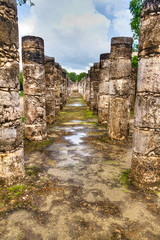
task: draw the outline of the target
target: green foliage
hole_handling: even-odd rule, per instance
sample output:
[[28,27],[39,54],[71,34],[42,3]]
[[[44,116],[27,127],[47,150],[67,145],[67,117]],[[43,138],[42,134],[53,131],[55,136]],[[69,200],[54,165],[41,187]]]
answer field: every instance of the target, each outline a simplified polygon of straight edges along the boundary
[[82,80],[80,79],[82,79],[87,75],[85,74],[87,73],[83,72],[77,75],[75,72],[70,72],[70,73],[66,71],[68,70],[64,69],[63,69],[71,80],[71,81],[75,82],[78,81],[78,82]]
[[120,180],[127,189],[130,184],[129,177],[129,175],[131,172],[130,168],[129,170],[124,171],[121,176]]
[[20,79],[19,77],[20,81],[20,91],[23,91],[23,74],[21,70],[20,75]]
[[138,56],[134,56],[132,59],[132,68],[138,68]]
[[30,6],[34,6],[34,2],[33,4],[32,0],[17,0],[17,4],[21,6],[24,4],[29,3]]
[[133,17],[131,20],[130,25],[131,25],[131,29],[133,33],[133,36],[134,40],[139,40],[140,24],[140,18],[141,14],[142,6],[144,0],[131,0],[130,3],[130,4],[129,8],[131,13]]
[[87,75],[85,74],[87,73],[84,72],[80,73],[78,76],[77,74],[78,80],[79,81],[85,77]]
[[23,97],[24,95],[22,89],[20,92],[20,97]]

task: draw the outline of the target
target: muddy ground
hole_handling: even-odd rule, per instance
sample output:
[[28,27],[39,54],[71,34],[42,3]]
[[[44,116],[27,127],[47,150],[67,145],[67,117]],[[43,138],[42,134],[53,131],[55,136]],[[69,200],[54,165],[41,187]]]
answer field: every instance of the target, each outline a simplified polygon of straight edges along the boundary
[[25,141],[25,159],[26,177],[20,185],[9,187],[1,186],[0,193],[0,239],[4,240],[111,240],[121,239],[122,240],[156,240],[160,239],[160,192],[146,191],[134,188],[131,183],[129,177],[131,161],[131,153],[132,129],[129,138],[126,142],[115,142],[107,139],[106,128],[97,124],[97,116],[93,115],[78,93],[74,93],[61,113],[54,125],[48,128],[48,139],[40,143]]

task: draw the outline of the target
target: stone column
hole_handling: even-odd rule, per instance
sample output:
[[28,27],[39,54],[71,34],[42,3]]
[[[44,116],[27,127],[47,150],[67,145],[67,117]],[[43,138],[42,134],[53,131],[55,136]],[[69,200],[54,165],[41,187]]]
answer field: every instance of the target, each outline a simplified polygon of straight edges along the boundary
[[94,114],[98,114],[98,101],[99,91],[99,87],[100,77],[99,79],[100,75],[100,63],[94,63],[94,76],[93,85],[94,97],[93,110]]
[[108,136],[112,139],[119,140],[123,140],[127,138],[129,133],[129,125],[130,111],[129,94],[130,96],[129,86],[131,75],[131,63],[132,47],[133,39],[126,37],[115,37],[117,38],[112,38],[111,43],[110,67],[110,77],[109,92],[110,96],[109,113],[108,132]]
[[131,71],[131,75],[130,90],[130,109],[133,110],[134,110],[135,102],[136,95],[137,81],[137,68],[132,68]]
[[90,69],[90,110],[94,111],[93,110],[94,104],[94,91],[93,87],[94,75],[94,69],[93,65]]
[[86,102],[89,107],[90,101],[90,71],[89,69],[87,76],[86,89]]
[[0,181],[10,185],[15,182],[20,181],[24,176],[24,162],[23,139],[23,134],[21,118],[20,101],[19,92],[20,88],[19,83],[19,56],[18,49],[19,45],[18,36],[17,8],[16,0],[1,0],[0,3]]
[[45,77],[46,91],[45,96],[46,114],[46,122],[49,124],[53,124],[55,120],[55,102],[54,85],[54,65],[55,59],[52,57],[45,56]]
[[152,187],[157,186],[160,182],[160,4],[159,0],[152,1],[148,0],[145,0],[142,8],[141,19],[141,23],[139,45],[139,61],[138,72],[137,91],[135,108],[134,135],[133,149],[132,164],[132,170],[131,175],[134,182],[138,185],[146,187]]
[[22,38],[22,51],[23,73],[23,78],[24,100],[24,107],[25,129],[25,135],[27,139],[32,140],[39,141],[45,139],[47,135],[46,122],[45,99],[45,81],[44,58],[44,44],[43,39],[38,37],[32,36],[26,36]]
[[57,63],[55,63],[54,73],[54,77],[55,85],[54,84],[55,90],[55,116],[58,116],[60,112],[60,65]]
[[108,122],[108,117],[109,99],[109,81],[110,63],[110,55],[109,53],[105,53],[100,55],[100,78],[99,89],[98,106],[98,122],[101,124],[106,125]]

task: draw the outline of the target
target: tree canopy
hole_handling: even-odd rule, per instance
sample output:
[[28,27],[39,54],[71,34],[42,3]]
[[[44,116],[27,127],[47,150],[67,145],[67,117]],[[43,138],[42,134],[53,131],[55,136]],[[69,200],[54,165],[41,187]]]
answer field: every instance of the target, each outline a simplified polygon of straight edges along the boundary
[[17,4],[21,6],[22,5],[27,3],[28,2],[30,6],[34,6],[34,2],[33,4],[32,0],[17,0]]
[[73,82],[78,81],[78,82],[86,76],[86,74],[87,73],[83,72],[77,75],[75,72],[71,72],[69,73],[67,72],[68,77],[73,81]]
[[139,40],[140,24],[140,18],[141,14],[142,6],[144,0],[131,0],[130,3],[130,4],[129,8],[131,13],[133,17],[131,20],[130,25],[131,25],[131,29],[133,33],[133,36],[134,40]]

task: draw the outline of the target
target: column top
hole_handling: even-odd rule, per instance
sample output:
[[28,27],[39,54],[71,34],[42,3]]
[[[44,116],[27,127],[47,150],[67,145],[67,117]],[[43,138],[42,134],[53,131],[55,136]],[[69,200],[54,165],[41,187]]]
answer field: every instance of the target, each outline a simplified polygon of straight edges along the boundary
[[145,0],[142,6],[141,18],[142,17],[143,17],[150,14],[150,13],[154,13],[152,12],[156,13],[160,11],[160,0]]
[[45,63],[50,62],[55,62],[55,58],[53,57],[45,56]]
[[15,0],[1,0],[1,3],[5,3],[7,5],[11,7],[15,10],[17,10],[17,1]]
[[111,40],[111,45],[118,44],[127,44],[132,45],[133,43],[133,38],[129,37],[113,37]]
[[100,55],[100,61],[103,60],[109,59],[110,57],[110,53],[104,53]]
[[27,48],[25,47],[29,48],[27,47],[32,48],[36,48],[34,47],[39,48],[44,48],[44,41],[41,37],[28,35],[27,36],[23,36],[22,39],[22,47]]
[[94,69],[99,69],[100,67],[100,63],[94,63]]

